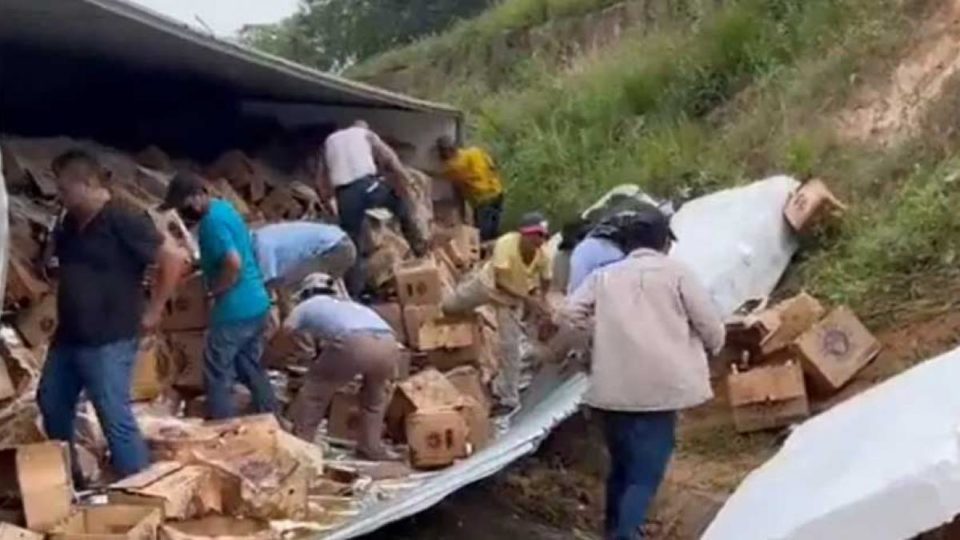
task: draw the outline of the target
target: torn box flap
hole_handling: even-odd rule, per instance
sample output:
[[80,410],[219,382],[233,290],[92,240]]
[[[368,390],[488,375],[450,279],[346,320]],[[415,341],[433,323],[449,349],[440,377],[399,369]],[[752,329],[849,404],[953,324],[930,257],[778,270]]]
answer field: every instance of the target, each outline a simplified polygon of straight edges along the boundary
[[185,466],[176,462],[158,462],[136,475],[127,478],[110,486],[108,495],[111,502],[154,506],[163,510],[164,519],[185,519],[222,511],[221,488],[211,468],[193,465]]
[[0,522],[0,540],[43,540],[43,535],[18,527],[8,523],[4,523]]
[[27,526],[32,530],[46,532],[70,515],[72,494],[72,484],[67,446],[63,443],[47,442],[22,446],[15,448],[17,477]]
[[433,368],[429,368],[398,384],[399,389],[404,397],[410,402],[414,410],[421,411],[459,407],[462,401],[462,394],[442,373]]

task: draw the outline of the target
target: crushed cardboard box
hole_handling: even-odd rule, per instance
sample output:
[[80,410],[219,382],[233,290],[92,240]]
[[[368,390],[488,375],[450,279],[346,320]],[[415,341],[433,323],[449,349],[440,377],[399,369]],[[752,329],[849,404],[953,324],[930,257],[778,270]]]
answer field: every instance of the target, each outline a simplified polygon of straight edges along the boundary
[[182,520],[203,516],[209,513],[221,513],[223,509],[221,489],[212,469],[196,465],[186,465],[176,462],[156,462],[144,471],[113,484],[107,489],[110,503],[153,507],[161,510],[163,518]]
[[805,419],[810,413],[809,404],[801,367],[797,362],[791,361],[781,365],[761,366],[743,372],[735,371],[730,374],[727,380],[729,401],[731,406],[735,426],[738,432],[748,432],[786,426]]
[[143,506],[117,505],[110,504],[98,506],[82,506],[73,510],[64,522],[57,525],[47,537],[51,540],[155,540],[162,519],[160,509]]

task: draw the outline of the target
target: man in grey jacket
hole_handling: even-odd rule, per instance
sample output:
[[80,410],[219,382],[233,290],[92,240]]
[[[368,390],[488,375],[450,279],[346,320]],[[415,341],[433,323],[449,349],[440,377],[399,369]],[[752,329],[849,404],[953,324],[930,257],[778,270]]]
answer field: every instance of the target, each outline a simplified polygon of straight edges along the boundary
[[638,212],[629,232],[628,256],[623,260],[594,271],[569,299],[563,315],[571,325],[592,330],[593,346],[587,403],[602,414],[612,464],[607,481],[606,508],[606,538],[616,540],[643,538],[642,529],[648,507],[660,484],[674,447],[677,411],[699,405],[712,397],[706,352],[717,353],[724,343],[724,325],[706,291],[689,269],[666,255],[672,239],[667,218],[653,206]]

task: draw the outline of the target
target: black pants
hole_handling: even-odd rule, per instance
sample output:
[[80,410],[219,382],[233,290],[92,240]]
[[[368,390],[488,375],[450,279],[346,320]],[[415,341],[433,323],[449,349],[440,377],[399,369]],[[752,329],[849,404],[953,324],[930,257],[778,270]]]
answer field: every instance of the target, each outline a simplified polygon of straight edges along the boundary
[[489,201],[474,206],[474,213],[475,221],[480,233],[480,239],[484,242],[493,240],[499,237],[500,223],[503,206],[503,196],[502,194]]
[[336,189],[336,195],[341,227],[355,244],[358,254],[354,265],[345,277],[347,289],[352,297],[357,298],[363,293],[366,285],[365,257],[367,253],[367,246],[363,245],[362,229],[367,209],[386,208],[396,217],[406,238],[415,254],[420,257],[425,251],[425,243],[419,230],[413,220],[406,202],[399,197],[397,193],[376,176],[368,176]]

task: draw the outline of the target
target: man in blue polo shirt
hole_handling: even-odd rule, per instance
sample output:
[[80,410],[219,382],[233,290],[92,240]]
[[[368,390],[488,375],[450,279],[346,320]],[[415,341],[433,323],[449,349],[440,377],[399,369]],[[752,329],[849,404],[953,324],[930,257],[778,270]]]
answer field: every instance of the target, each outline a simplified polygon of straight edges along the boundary
[[208,416],[214,419],[229,418],[236,414],[231,398],[232,386],[237,379],[250,390],[255,411],[259,413],[274,413],[277,409],[276,398],[260,360],[263,350],[263,337],[267,322],[270,302],[255,255],[250,233],[244,221],[230,203],[209,196],[200,177],[192,173],[179,173],[169,184],[163,208],[175,208],[187,222],[197,223],[201,267],[209,298],[212,302],[211,318],[204,354],[204,378],[208,403]]

